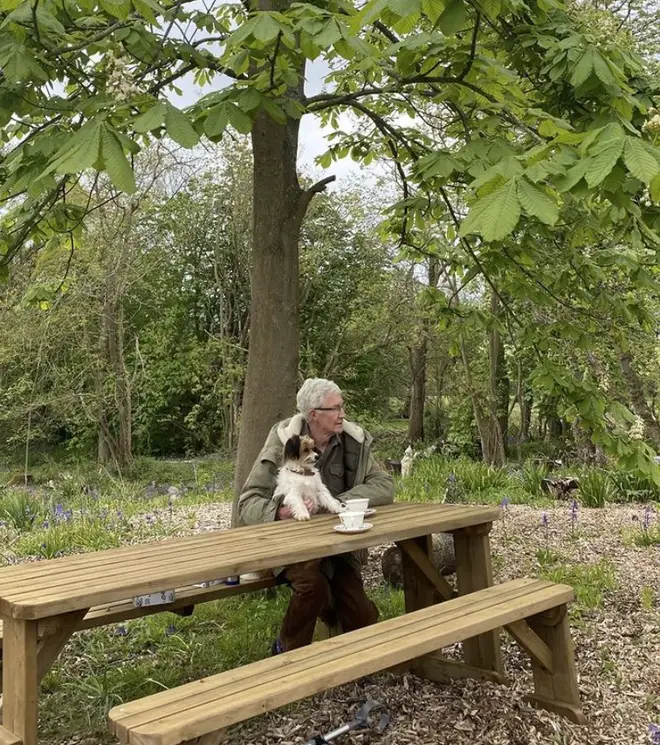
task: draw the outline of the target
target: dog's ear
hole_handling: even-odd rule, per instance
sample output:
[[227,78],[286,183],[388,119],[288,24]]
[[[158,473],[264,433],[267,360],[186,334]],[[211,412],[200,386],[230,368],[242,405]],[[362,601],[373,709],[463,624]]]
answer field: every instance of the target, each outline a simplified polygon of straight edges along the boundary
[[285,444],[284,451],[284,460],[300,460],[300,447],[301,441],[299,435],[294,435],[290,438],[289,438]]

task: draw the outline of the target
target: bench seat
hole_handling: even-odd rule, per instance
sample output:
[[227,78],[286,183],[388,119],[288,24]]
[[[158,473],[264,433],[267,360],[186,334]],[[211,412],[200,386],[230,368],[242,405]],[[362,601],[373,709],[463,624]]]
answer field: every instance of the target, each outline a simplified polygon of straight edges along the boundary
[[[565,613],[546,625],[543,614],[566,606],[574,598],[571,587],[540,580],[523,578],[491,587],[298,649],[114,707],[109,713],[110,727],[121,743],[128,745],[174,745],[211,735],[227,727],[271,710],[368,675],[413,661],[423,662],[425,657],[446,646],[511,624],[514,636],[530,653],[535,674],[536,703],[583,720],[576,695],[577,684],[566,685],[567,678],[576,678],[571,646],[561,642],[565,635],[541,630],[565,626]],[[526,624],[519,624],[528,618],[536,630]]]
[[[276,581],[274,576],[244,581],[237,585],[216,585],[206,588],[195,586],[189,586],[177,589],[174,602],[166,604],[136,607],[133,603],[132,599],[94,607],[89,610],[75,630],[82,630],[107,625],[158,613],[168,611],[181,614],[191,610],[195,605],[276,586]],[[46,622],[40,625],[39,636],[48,636],[52,631]],[[2,647],[2,624],[0,620],[0,652]]]

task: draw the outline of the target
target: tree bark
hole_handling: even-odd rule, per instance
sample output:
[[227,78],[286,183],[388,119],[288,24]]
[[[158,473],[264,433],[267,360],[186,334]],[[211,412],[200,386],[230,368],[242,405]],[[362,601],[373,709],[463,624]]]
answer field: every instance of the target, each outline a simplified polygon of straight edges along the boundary
[[410,359],[412,379],[408,428],[408,439],[411,444],[420,441],[424,440],[424,417],[426,386],[426,365],[428,341],[425,332],[419,345],[410,350]]
[[632,357],[629,352],[625,352],[620,355],[620,366],[627,385],[633,409],[638,416],[642,419],[645,425],[647,438],[651,440],[656,451],[660,451],[660,425],[654,415],[648,403],[644,389],[644,383],[632,364]]
[[[426,390],[428,344],[431,328],[431,320],[428,313],[422,310],[421,337],[420,343],[410,351],[412,382],[409,415],[408,440],[412,443],[423,440],[425,436],[424,427],[424,421]],[[430,258],[428,265],[428,287],[437,287],[439,275],[439,263],[437,258]]]
[[[506,438],[508,430],[510,387],[510,383],[507,373],[504,347],[498,327],[493,323],[490,334],[489,344],[491,380],[491,407],[493,411],[493,416],[497,419],[503,450],[506,455]],[[491,291],[491,313],[494,318],[499,318],[501,314],[500,302],[496,293]]]
[[[284,124],[277,123],[262,111],[257,116],[252,129],[253,164],[253,238],[251,284],[251,313],[248,357],[239,435],[234,488],[235,494],[232,512],[232,526],[237,524],[238,496],[271,427],[279,420],[293,413],[297,386],[300,336],[299,329],[299,240],[302,221],[314,193],[321,192],[334,177],[326,178],[305,191],[299,185],[296,167],[300,119],[290,119]],[[305,70],[302,65],[299,71],[300,87],[297,95],[301,97]]]

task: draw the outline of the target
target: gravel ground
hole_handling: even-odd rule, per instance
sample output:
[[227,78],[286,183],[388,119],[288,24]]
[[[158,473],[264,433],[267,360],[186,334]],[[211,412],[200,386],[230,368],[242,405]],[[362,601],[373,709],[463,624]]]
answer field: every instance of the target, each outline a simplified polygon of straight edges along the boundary
[[[508,637],[504,641],[504,658],[511,685],[505,687],[471,680],[439,685],[411,676],[385,674],[369,677],[253,720],[230,731],[227,742],[260,745],[294,745],[349,721],[368,695],[385,703],[391,716],[390,725],[381,733],[372,730],[346,735],[336,740],[343,745],[378,743],[382,745],[440,745],[552,743],[562,744],[650,743],[649,723],[660,723],[660,547],[638,548],[624,541],[624,534],[643,519],[643,506],[618,506],[595,510],[580,509],[576,528],[572,526],[570,506],[560,502],[555,509],[546,510],[548,526],[542,526],[542,511],[524,506],[507,506],[504,520],[494,526],[492,540],[496,581],[539,573],[537,551],[545,548],[559,553],[563,565],[589,565],[606,559],[615,570],[616,587],[606,592],[601,606],[574,619],[572,624],[583,707],[590,723],[582,728],[557,716],[530,708],[521,697],[532,688],[527,658]],[[175,511],[183,532],[190,532],[190,514],[197,516],[194,532],[228,527],[229,505],[211,505]],[[368,584],[381,583],[380,558],[385,546],[372,550],[364,575]]]

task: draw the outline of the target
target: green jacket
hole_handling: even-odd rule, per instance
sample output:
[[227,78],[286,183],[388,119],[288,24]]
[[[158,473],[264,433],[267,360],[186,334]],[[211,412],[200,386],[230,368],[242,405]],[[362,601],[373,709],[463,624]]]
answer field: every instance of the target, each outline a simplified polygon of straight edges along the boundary
[[[279,423],[272,428],[262,449],[242,489],[239,500],[239,525],[261,524],[274,521],[282,498],[273,498],[278,470],[282,464],[284,443],[294,434],[300,434],[305,420],[300,413],[293,417]],[[345,421],[343,435],[345,476],[350,488],[336,497],[341,501],[351,498],[368,498],[370,507],[393,503],[394,491],[392,478],[378,466],[371,453],[372,436],[356,424]]]

